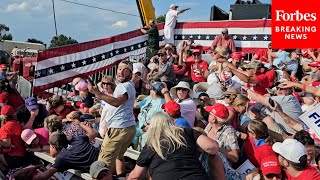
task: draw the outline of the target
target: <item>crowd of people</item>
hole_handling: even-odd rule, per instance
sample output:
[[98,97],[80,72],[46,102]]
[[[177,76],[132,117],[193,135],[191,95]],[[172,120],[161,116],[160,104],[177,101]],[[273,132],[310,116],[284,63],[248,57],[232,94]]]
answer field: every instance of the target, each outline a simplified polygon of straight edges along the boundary
[[[171,5],[166,22],[165,33],[167,44],[159,48],[159,35],[155,20],[150,20],[150,26],[138,29],[149,36],[146,58],[138,62],[122,61],[117,66],[116,77],[104,75],[97,83],[89,79],[76,77],[72,82],[73,91],[66,96],[54,95],[48,99],[38,99],[34,97],[23,99],[12,84],[8,75],[7,65],[1,64],[0,91],[1,114],[0,119],[0,161],[1,179],[23,179],[44,180],[53,178],[69,169],[89,172],[93,179],[103,180],[120,179],[151,179],[155,180],[172,179],[197,179],[235,180],[239,179],[256,180],[261,179],[320,180],[319,166],[320,162],[320,136],[299,117],[319,104],[320,90],[320,49],[273,49],[271,43],[265,48],[258,50],[250,59],[244,53],[237,50],[232,39],[228,34],[228,29],[221,29],[221,35],[216,37],[209,49],[195,43],[193,39],[182,41],[175,47],[171,26],[175,26],[177,15],[190,9],[177,10],[177,5]],[[124,155],[129,147],[141,152],[132,171],[128,171]],[[33,152],[48,152],[55,160],[53,164],[45,163],[33,155]],[[245,174],[237,169],[244,164],[252,164]],[[210,56],[210,62],[202,59],[203,53]],[[97,138],[103,139],[102,145],[96,145]]]

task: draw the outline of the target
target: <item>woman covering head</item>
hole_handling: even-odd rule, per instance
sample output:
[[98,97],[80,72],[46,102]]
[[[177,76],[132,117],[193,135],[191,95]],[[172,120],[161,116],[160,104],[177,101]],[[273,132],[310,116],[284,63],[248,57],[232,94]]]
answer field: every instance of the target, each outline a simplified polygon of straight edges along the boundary
[[66,99],[63,97],[59,95],[53,95],[49,100],[49,110],[48,110],[51,115],[53,114],[57,115],[60,119],[61,120],[65,118],[67,114],[74,110],[73,106],[66,104]]
[[45,117],[44,123],[44,127],[50,132],[48,133],[52,133],[58,130],[62,131],[63,124],[59,117],[56,115],[51,115],[46,118]]
[[147,143],[140,155],[137,161],[137,164],[135,168],[130,174],[128,179],[133,179],[142,178],[149,167],[149,174],[153,180],[172,178],[170,179],[208,179],[207,175],[202,169],[198,156],[197,145],[199,145],[203,150],[212,155],[216,153],[218,149],[218,144],[214,141],[197,131],[189,128],[185,128],[174,126],[174,123],[170,116],[162,112],[157,112],[151,119],[150,127],[147,132],[148,136]]

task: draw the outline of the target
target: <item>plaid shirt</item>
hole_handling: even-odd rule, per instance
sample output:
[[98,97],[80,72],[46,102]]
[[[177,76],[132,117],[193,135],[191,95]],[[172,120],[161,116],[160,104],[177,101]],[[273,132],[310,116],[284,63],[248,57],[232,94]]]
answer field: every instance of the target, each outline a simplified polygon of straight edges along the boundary
[[[219,143],[219,147],[228,150],[235,149],[239,150],[239,146],[237,140],[236,132],[234,128],[232,126],[228,125],[222,125],[218,130],[214,137],[210,137],[217,141]],[[208,133],[211,129],[212,128],[210,124],[208,124],[205,129],[206,133]]]

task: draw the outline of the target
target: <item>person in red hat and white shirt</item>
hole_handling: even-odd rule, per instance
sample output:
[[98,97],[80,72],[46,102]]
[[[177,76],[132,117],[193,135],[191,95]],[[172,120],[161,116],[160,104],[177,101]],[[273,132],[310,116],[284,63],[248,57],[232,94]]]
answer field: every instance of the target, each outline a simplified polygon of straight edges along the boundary
[[20,136],[22,132],[22,126],[19,124],[15,115],[15,112],[13,107],[8,105],[4,105],[1,109],[1,117],[0,142],[1,151],[0,158],[0,167],[2,171],[6,169],[2,168],[7,168],[11,169],[20,167],[24,161],[24,157],[26,152],[25,149],[24,143],[20,137]]
[[287,180],[320,180],[320,172],[308,165],[307,158],[307,153],[305,149],[304,145],[295,139],[285,139],[282,143],[278,142],[273,145],[272,148],[278,155],[278,157],[280,164],[285,171]]
[[208,119],[209,123],[205,129],[206,134],[207,133],[208,137],[218,142],[220,147],[219,151],[225,155],[229,161],[233,162],[237,162],[239,157],[239,147],[238,143],[235,129],[231,126],[227,125],[228,121],[227,119],[229,115],[229,112],[226,106],[222,104],[218,103],[217,103],[212,106],[205,106],[204,108],[208,113],[209,111],[209,117]]
[[191,127],[187,120],[182,117],[181,114],[180,109],[180,105],[176,102],[173,100],[170,101],[162,105],[162,109],[168,114],[172,117],[176,126],[180,126],[188,128],[192,128]]

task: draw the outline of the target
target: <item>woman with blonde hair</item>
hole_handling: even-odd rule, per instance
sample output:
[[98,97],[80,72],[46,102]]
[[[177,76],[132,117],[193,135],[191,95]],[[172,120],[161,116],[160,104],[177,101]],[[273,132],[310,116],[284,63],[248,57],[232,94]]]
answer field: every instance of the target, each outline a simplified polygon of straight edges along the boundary
[[171,117],[167,114],[163,112],[159,112],[154,114],[151,120],[150,126],[147,132],[147,142],[138,159],[137,164],[133,171],[129,175],[128,179],[136,179],[143,178],[146,174],[146,173],[149,168],[149,174],[153,180],[171,179],[187,179],[200,180],[209,179],[206,173],[202,168],[199,160],[198,159],[199,155],[197,149],[197,145],[206,152],[212,155],[216,153],[219,148],[218,143],[197,131],[189,128],[185,128],[174,126],[174,123]]

